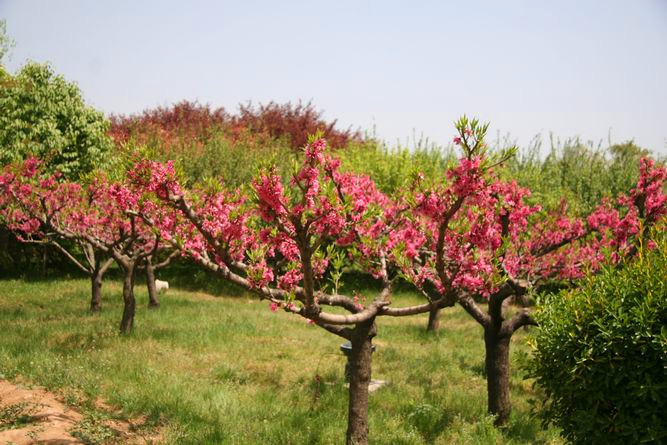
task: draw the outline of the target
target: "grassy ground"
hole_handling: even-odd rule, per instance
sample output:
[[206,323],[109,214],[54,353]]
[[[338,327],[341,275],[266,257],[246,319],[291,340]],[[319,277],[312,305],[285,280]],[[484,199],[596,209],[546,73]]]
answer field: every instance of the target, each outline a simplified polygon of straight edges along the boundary
[[[141,285],[137,289],[139,304],[133,335],[121,337],[116,333],[121,313],[120,286],[106,282],[104,312],[93,316],[86,310],[90,284],[84,280],[34,281],[0,281],[0,378],[22,378],[60,392],[70,403],[86,406],[99,397],[121,408],[128,417],[146,414],[155,425],[163,425],[167,443],[192,444],[341,444],[346,426],[347,391],[343,386],[344,359],[338,349],[341,339],[305,323],[300,317],[269,312],[267,304],[243,297],[218,298],[202,293],[172,289],[162,299],[162,307],[155,311],[144,308],[148,296]],[[538,420],[531,417],[529,399],[537,397],[528,381],[523,380],[517,363],[526,347],[523,331],[513,337],[513,368],[512,393],[514,412],[507,428],[496,430],[486,412],[482,330],[459,308],[443,311],[442,331],[437,337],[424,333],[425,317],[380,320],[372,376],[391,383],[371,395],[370,412],[371,444],[518,444],[561,443],[556,430],[543,430]],[[414,295],[402,294],[393,298],[396,306],[416,301]]]

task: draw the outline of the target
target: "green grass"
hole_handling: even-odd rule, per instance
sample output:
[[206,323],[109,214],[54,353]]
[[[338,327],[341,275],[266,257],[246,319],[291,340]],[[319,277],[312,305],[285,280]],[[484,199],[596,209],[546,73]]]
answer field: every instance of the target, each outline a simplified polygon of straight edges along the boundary
[[[267,304],[246,297],[218,298],[202,293],[172,289],[163,298],[159,310],[146,309],[147,296],[143,287],[137,286],[138,309],[133,334],[121,338],[116,332],[121,313],[120,288],[116,283],[105,283],[104,312],[94,315],[87,312],[89,283],[85,280],[23,281],[0,281],[0,377],[27,380],[59,392],[71,403],[90,407],[98,397],[122,409],[127,417],[146,415],[151,423],[164,426],[166,443],[183,444],[337,444],[343,441],[346,425],[347,393],[343,385],[344,359],[338,348],[342,340],[289,314],[269,312]],[[372,444],[520,444],[561,443],[556,429],[542,430],[539,421],[531,416],[529,399],[537,397],[528,381],[522,380],[517,361],[526,349],[523,331],[513,337],[513,368],[512,393],[514,412],[506,429],[496,430],[486,412],[482,330],[458,308],[443,311],[442,332],[435,337],[424,332],[426,317],[380,320],[372,375],[391,384],[370,395],[370,435]],[[396,306],[418,301],[414,295],[400,294],[393,299]]]

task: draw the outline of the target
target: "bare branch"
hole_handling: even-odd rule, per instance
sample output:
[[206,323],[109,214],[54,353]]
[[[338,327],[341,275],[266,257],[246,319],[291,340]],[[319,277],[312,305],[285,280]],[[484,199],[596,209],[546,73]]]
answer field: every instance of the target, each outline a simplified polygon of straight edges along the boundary
[[103,262],[99,270],[100,270],[100,273],[104,274],[109,268],[113,263],[114,261],[115,260],[111,257],[109,257]]
[[511,277],[503,267],[502,269],[507,281],[501,285],[499,289],[489,297],[488,312],[494,322],[503,321],[502,310],[502,303],[508,298],[514,296],[520,296],[526,294],[531,287],[531,283],[526,280],[521,280]]
[[333,314],[321,312],[317,314],[316,321],[321,321],[325,323],[338,325],[347,324],[357,324],[374,318],[377,314],[380,308],[389,304],[388,302],[376,300],[363,310],[354,314]]
[[510,335],[521,327],[529,325],[538,326],[537,321],[533,318],[529,309],[525,308],[515,314],[512,318],[504,322],[502,326],[502,333],[506,335]]
[[436,262],[435,267],[439,278],[443,286],[447,287],[451,284],[445,273],[444,250],[445,237],[448,226],[451,219],[461,207],[465,199],[464,197],[458,197],[452,206],[444,216],[444,218],[438,228],[438,236],[436,244]]
[[316,295],[316,299],[319,304],[325,304],[325,305],[342,307],[352,313],[356,313],[360,311],[359,306],[354,300],[346,296],[342,295],[330,295],[317,292]]
[[329,332],[341,337],[347,340],[351,341],[352,337],[352,330],[346,327],[339,325],[334,325],[326,323],[315,321],[316,324]]
[[536,257],[540,257],[548,254],[566,245],[583,238],[592,233],[592,229],[587,229],[582,235],[569,237],[564,239],[557,243],[556,243],[536,249],[531,250],[530,254]]
[[83,266],[68,250],[63,247],[55,240],[51,240],[49,243],[55,247],[62,253],[73,263],[81,270],[85,273],[89,275],[92,273],[92,268],[95,266],[91,264],[92,267],[87,267]]
[[97,262],[95,252],[93,247],[88,243],[84,242],[81,240],[76,240],[77,243],[81,248],[88,263],[93,269],[97,266]]
[[450,307],[454,305],[454,301],[448,301],[444,298],[432,301],[431,302],[412,306],[399,308],[383,307],[377,314],[381,316],[389,316],[396,317],[407,316],[430,312],[434,309],[439,308]]
[[173,250],[168,256],[166,259],[159,263],[153,265],[154,269],[159,269],[168,266],[173,259],[180,255],[180,251],[178,250]]
[[458,299],[458,303],[480,324],[485,327],[489,325],[491,321],[490,316],[482,311],[479,307],[474,301],[472,297],[468,295],[464,295]]

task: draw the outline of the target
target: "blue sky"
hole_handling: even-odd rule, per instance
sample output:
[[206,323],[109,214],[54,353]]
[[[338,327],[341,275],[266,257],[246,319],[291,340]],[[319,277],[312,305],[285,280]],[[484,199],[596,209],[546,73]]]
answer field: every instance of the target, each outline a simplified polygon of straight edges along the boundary
[[340,126],[362,127],[391,142],[422,134],[437,143],[448,143],[453,134],[452,122],[463,112],[491,122],[492,135],[508,133],[524,146],[539,132],[547,139],[549,131],[562,138],[578,136],[585,140],[623,141],[632,138],[641,145],[667,155],[667,0],[605,1],[289,1],[148,1],[0,0],[0,17],[7,20],[8,33],[17,42],[8,65],[13,72],[28,59],[51,62],[57,72],[78,83],[89,103],[108,113],[130,113],[187,99],[235,110],[239,102],[254,102],[310,100],[330,118],[338,118]]

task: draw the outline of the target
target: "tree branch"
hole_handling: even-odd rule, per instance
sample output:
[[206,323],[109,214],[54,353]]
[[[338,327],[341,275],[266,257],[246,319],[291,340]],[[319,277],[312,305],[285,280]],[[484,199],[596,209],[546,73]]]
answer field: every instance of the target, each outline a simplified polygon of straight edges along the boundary
[[350,341],[352,340],[352,330],[346,327],[339,325],[334,325],[326,323],[316,321],[315,323],[319,326],[331,333]]
[[506,335],[510,335],[520,328],[520,327],[529,325],[538,326],[538,324],[531,314],[531,310],[525,308],[515,314],[512,318],[504,322],[502,326],[502,333]]
[[173,259],[180,255],[180,251],[178,250],[173,250],[168,256],[166,259],[159,263],[153,265],[154,269],[159,269],[168,266]]
[[342,295],[330,295],[317,292],[316,294],[316,298],[319,304],[323,304],[331,306],[343,307],[351,313],[355,313],[359,312],[359,305],[352,299],[346,296]]
[[494,322],[498,322],[503,320],[502,311],[502,303],[508,298],[514,296],[521,296],[528,292],[531,286],[530,282],[526,280],[519,280],[511,277],[503,267],[503,273],[507,280],[506,282],[502,284],[498,290],[489,297],[488,312]]
[[73,263],[81,270],[88,275],[89,275],[93,272],[89,266],[88,268],[84,266],[69,252],[56,241],[52,239],[49,243],[55,247],[69,259]]
[[106,272],[112,264],[113,264],[114,260],[112,257],[108,257],[110,258],[105,259],[100,268],[100,273],[102,274],[106,273]]
[[486,328],[490,324],[491,320],[490,316],[482,311],[479,307],[474,301],[472,297],[468,295],[464,295],[458,299],[458,302],[464,309],[470,315],[479,323]]
[[443,298],[419,305],[410,306],[401,308],[383,307],[378,313],[379,316],[387,316],[398,317],[407,316],[430,312],[434,309],[439,308],[450,307],[454,305],[454,301],[447,301],[443,296]]
[[582,235],[569,237],[564,239],[557,243],[536,249],[531,249],[531,255],[536,257],[540,257],[548,254],[564,246],[580,239],[592,233],[592,229],[587,229]]
[[442,285],[446,288],[450,286],[450,281],[447,277],[445,272],[444,251],[444,245],[446,232],[449,223],[451,219],[461,207],[466,197],[458,197],[452,206],[444,216],[443,220],[438,227],[438,236],[436,244],[436,261],[435,268]]

